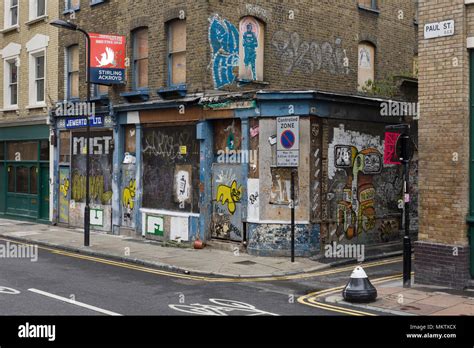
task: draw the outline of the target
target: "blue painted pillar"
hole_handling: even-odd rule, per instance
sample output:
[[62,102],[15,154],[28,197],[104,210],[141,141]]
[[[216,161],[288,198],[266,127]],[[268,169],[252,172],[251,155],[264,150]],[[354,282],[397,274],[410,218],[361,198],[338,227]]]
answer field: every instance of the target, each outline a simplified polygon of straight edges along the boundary
[[210,239],[210,226],[212,214],[212,166],[214,155],[213,146],[213,129],[211,121],[205,121],[197,123],[197,139],[200,140],[200,178],[199,193],[200,191],[199,200],[200,213],[199,224],[199,233],[201,240],[205,241]]
[[[60,142],[60,130],[55,127],[54,126],[53,131],[56,138],[56,147],[53,147],[53,171],[51,180],[53,180],[53,210],[52,223],[55,224],[59,222],[59,184],[60,186],[59,179],[59,159],[60,155],[59,150],[61,145]],[[55,118],[53,122],[57,122]]]
[[135,201],[134,218],[136,222],[136,228],[137,234],[142,234],[142,216],[141,212],[142,204],[143,191],[142,164],[142,125],[138,123],[136,126],[136,180],[136,192]]
[[242,205],[241,213],[242,211],[242,221],[247,221],[247,207],[248,201],[247,188],[249,169],[250,152],[249,129],[249,119],[246,117],[241,119],[241,128],[242,138],[241,147],[242,153],[248,153],[247,161],[242,161],[241,165],[242,177],[242,181],[244,189],[244,193],[241,199]]
[[121,165],[123,149],[124,148],[123,143],[123,130],[121,126],[117,123],[113,129],[114,146],[113,157],[112,164],[113,162],[113,169],[112,192],[113,192],[112,199],[112,233],[117,235],[120,233],[121,217],[121,206],[120,202],[121,192]]

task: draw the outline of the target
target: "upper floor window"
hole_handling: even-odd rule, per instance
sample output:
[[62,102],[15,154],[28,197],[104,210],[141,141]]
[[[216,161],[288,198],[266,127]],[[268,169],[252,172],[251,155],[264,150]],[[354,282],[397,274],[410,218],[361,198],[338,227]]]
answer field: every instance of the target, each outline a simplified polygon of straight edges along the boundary
[[29,19],[32,20],[46,15],[46,0],[30,0],[29,3]]
[[80,8],[80,0],[65,0],[65,9],[68,10],[73,11],[71,10],[76,10]]
[[176,19],[168,23],[168,56],[169,78],[169,85],[174,86],[186,83],[186,20],[182,19]]
[[132,79],[133,83],[133,87],[135,90],[139,89],[148,88],[148,54],[149,50],[148,41],[148,28],[141,28],[136,30],[132,34],[133,56],[133,75]]
[[7,28],[18,25],[19,5],[19,0],[4,0],[4,27]]
[[18,71],[17,62],[16,58],[11,60],[7,61],[6,65],[7,65],[6,73],[8,86],[8,91],[7,96],[8,94],[7,106],[13,106],[18,105]]
[[104,85],[94,84],[92,88],[92,95],[97,98],[108,95],[108,86]]
[[362,91],[365,86],[370,82],[368,81],[374,82],[375,74],[375,46],[370,43],[366,42],[361,42],[358,47],[358,90]]
[[359,6],[365,8],[370,9],[377,10],[377,0],[358,0],[358,2]]
[[253,17],[245,17],[241,19],[239,29],[240,34],[239,47],[239,55],[240,59],[239,64],[239,79],[251,81],[257,80],[262,81],[263,79],[264,29],[263,23]]
[[66,53],[66,61],[67,59],[66,66],[67,82],[66,91],[67,99],[79,99],[79,45],[74,45],[67,48]]

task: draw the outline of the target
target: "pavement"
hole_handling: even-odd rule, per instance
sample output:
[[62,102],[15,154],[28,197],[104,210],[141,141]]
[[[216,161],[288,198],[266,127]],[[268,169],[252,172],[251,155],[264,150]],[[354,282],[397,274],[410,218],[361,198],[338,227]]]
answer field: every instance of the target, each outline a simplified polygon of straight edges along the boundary
[[462,291],[432,286],[419,285],[415,284],[410,288],[403,288],[402,280],[395,280],[375,285],[377,289],[378,295],[376,301],[368,304],[356,304],[345,301],[342,296],[340,288],[337,294],[325,294],[318,299],[321,302],[342,305],[360,310],[365,310],[392,315],[435,316],[474,316],[474,291]]
[[0,219],[0,236],[13,240],[40,245],[91,256],[102,257],[118,261],[127,262],[171,271],[204,275],[228,277],[273,277],[312,272],[331,267],[331,265],[306,258],[296,258],[293,264],[289,258],[279,257],[259,257],[240,252],[233,252],[208,248],[200,249],[164,246],[156,242],[124,236],[111,235],[103,233],[91,232],[89,247],[83,247],[83,230],[12,220]]

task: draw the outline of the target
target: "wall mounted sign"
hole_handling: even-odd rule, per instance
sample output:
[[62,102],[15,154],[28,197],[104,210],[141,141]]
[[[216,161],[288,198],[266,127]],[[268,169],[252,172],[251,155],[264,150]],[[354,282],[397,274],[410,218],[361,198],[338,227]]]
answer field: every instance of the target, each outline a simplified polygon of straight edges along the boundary
[[290,117],[277,117],[277,166],[282,167],[298,167],[299,163],[299,116],[294,116]]
[[454,35],[454,30],[455,26],[454,24],[454,20],[446,20],[448,21],[437,22],[425,24],[424,29],[424,37],[425,39],[429,39],[448,36]]
[[[68,129],[82,128],[87,127],[87,118],[85,117],[75,117],[73,118],[67,118],[65,121],[65,128]],[[104,117],[102,116],[95,116],[90,118],[90,127],[104,127]]]
[[125,83],[125,68],[126,46],[126,36],[89,33],[91,40],[91,83],[106,85],[121,84]]

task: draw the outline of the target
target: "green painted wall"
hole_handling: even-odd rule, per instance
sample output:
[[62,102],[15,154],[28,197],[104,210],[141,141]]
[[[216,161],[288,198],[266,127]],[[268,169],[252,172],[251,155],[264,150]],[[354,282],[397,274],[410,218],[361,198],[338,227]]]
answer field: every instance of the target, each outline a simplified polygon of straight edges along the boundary
[[0,127],[0,140],[28,140],[49,139],[49,125],[24,125],[26,126],[12,127]]

